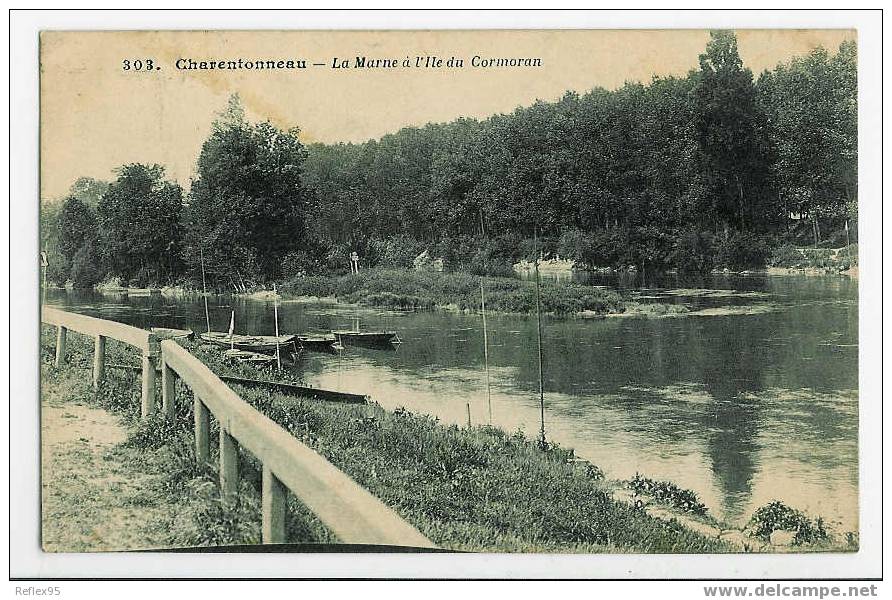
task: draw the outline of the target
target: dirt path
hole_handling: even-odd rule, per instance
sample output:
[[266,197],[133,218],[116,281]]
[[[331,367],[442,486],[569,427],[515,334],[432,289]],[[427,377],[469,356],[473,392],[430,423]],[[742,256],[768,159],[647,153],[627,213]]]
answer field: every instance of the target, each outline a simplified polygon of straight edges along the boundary
[[159,524],[168,510],[152,490],[158,476],[139,472],[139,450],[119,446],[127,438],[127,431],[116,417],[107,412],[72,401],[64,402],[64,391],[45,389],[42,416],[42,547],[49,552],[81,552],[155,548],[163,546]]

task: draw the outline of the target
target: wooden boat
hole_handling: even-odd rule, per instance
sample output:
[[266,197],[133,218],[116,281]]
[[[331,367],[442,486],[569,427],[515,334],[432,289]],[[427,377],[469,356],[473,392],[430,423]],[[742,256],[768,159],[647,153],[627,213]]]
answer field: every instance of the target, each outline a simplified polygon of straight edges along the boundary
[[194,332],[190,329],[181,329],[158,327],[151,327],[150,329],[152,333],[154,333],[159,340],[176,339],[186,339],[190,340],[194,338]]
[[334,351],[334,346],[337,342],[336,335],[329,333],[323,333],[319,334],[296,335],[297,341],[301,348],[312,351],[329,352]]
[[241,363],[262,366],[270,365],[276,361],[275,356],[237,349],[229,349],[224,351],[223,355],[226,360],[236,361]]
[[280,352],[287,352],[296,350],[294,343],[295,335],[281,335],[277,338],[273,336],[256,336],[235,334],[231,335],[226,332],[208,332],[199,334],[202,340],[219,346],[252,352],[269,353],[275,353],[278,342]]
[[375,346],[390,346],[395,343],[401,343],[396,332],[380,331],[339,330],[332,330],[332,333],[341,344],[345,344]]

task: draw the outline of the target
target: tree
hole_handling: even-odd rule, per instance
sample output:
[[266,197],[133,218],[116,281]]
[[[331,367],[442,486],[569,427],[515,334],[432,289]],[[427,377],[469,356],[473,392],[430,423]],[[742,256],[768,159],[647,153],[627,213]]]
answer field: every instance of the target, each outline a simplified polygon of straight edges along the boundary
[[76,254],[83,246],[95,244],[98,236],[97,222],[92,210],[76,197],[71,196],[64,203],[58,217],[57,224],[59,250],[66,261],[71,262]]
[[756,102],[756,95],[751,71],[743,67],[737,48],[736,36],[730,31],[713,31],[705,53],[699,56],[700,67],[694,92],[695,113],[694,118],[702,176],[712,202],[711,209],[727,231],[728,224],[733,224],[740,229],[759,228],[776,221],[777,206],[772,201],[769,177],[770,154],[765,120]]
[[785,212],[811,217],[815,241],[819,241],[820,219],[828,220],[838,228],[842,228],[850,206],[857,206],[857,61],[855,43],[845,41],[833,57],[824,48],[816,48],[808,55],[780,65],[773,71],[763,73],[758,82],[759,101],[769,118],[771,139],[777,150],[777,159],[773,166]]
[[182,192],[180,185],[164,180],[164,168],[158,165],[128,164],[118,169],[118,177],[108,188],[99,202],[98,213],[101,230],[101,246],[103,261],[111,273],[127,279],[138,278],[142,284],[165,282],[179,271],[181,262],[181,232]]
[[187,259],[197,271],[201,254],[205,259],[209,274],[218,281],[230,281],[238,287],[244,287],[250,279],[266,280],[279,276],[283,259],[288,254],[309,247],[307,217],[312,208],[313,198],[303,182],[302,167],[306,157],[306,150],[299,140],[297,127],[283,131],[267,123],[252,124],[247,121],[237,96],[232,96],[227,109],[214,124],[212,134],[204,143],[198,160],[197,175],[190,189],[187,224],[192,242]]
[[109,186],[108,182],[89,177],[79,177],[72,185],[69,191],[70,195],[76,197],[92,209],[96,209],[102,196],[107,190]]

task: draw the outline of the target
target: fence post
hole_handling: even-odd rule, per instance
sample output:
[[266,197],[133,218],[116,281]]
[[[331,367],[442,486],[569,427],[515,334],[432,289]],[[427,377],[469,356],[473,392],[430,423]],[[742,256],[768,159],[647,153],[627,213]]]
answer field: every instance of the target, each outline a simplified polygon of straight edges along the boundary
[[105,365],[105,357],[106,337],[101,335],[95,335],[94,353],[93,374],[93,385],[94,389],[98,389],[100,383],[104,377]]
[[209,411],[200,398],[196,394],[194,404],[195,438],[195,443],[196,459],[200,467],[204,467],[208,462],[209,458]]
[[262,543],[266,544],[285,543],[285,487],[265,464],[262,473]]
[[58,324],[57,329],[56,351],[55,360],[55,367],[60,369],[65,360],[66,354],[67,330],[64,326]]
[[155,384],[156,380],[155,359],[149,351],[144,351],[142,357],[142,390],[141,415],[143,419],[148,418],[155,409]]
[[235,500],[238,494],[239,480],[239,460],[238,443],[224,428],[221,423],[219,434],[219,471],[221,491],[221,495],[224,500],[230,502]]
[[161,359],[162,373],[162,409],[165,417],[172,420],[175,415],[176,402],[175,387],[177,376],[175,371],[167,364],[162,355]]

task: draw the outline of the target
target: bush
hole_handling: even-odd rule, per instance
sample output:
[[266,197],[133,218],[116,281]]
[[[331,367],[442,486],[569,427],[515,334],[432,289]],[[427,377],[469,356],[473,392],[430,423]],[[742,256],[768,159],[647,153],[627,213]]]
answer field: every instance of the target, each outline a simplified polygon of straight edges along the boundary
[[630,252],[628,231],[617,227],[610,229],[600,229],[590,232],[585,232],[578,229],[566,229],[557,240],[556,249],[558,255],[571,260],[579,267],[590,268],[622,268],[635,261]]
[[629,488],[638,494],[645,494],[652,497],[655,501],[684,511],[703,516],[707,514],[707,507],[700,501],[695,492],[680,488],[676,485],[667,481],[659,481],[648,478],[636,473],[635,477],[628,484]]
[[377,257],[377,265],[392,268],[413,268],[413,262],[416,257],[424,251],[424,245],[410,236],[406,235],[399,235],[382,240],[373,242],[374,253]]
[[557,253],[563,258],[571,261],[580,266],[587,265],[588,251],[590,240],[586,233],[577,228],[570,228],[564,230],[559,237],[557,245]]
[[789,243],[784,243],[773,250],[767,264],[773,267],[795,268],[801,266],[804,261],[804,256],[795,246]]
[[708,233],[692,230],[679,235],[676,239],[674,249],[671,256],[671,262],[678,272],[684,274],[708,274],[713,268],[713,258],[714,252],[712,236]]
[[523,238],[518,234],[510,233],[494,237],[478,238],[478,248],[471,258],[467,270],[471,273],[477,275],[484,275],[510,277],[514,276],[514,269],[513,265],[523,257]]
[[71,269],[71,264],[58,249],[50,248],[47,254],[46,280],[48,284],[63,285],[68,281]]
[[766,265],[770,252],[770,245],[766,237],[758,234],[746,232],[735,232],[717,241],[716,262],[718,266],[734,271],[762,268]]
[[826,540],[830,537],[824,526],[823,519],[819,517],[813,521],[804,513],[788,506],[779,501],[774,501],[755,510],[750,522],[756,535],[766,541],[770,539],[772,533],[777,530],[795,532],[793,543],[797,545]]
[[326,267],[328,250],[320,244],[316,242],[311,241],[304,247],[290,252],[284,257],[281,267],[282,275],[287,278],[299,276],[311,273],[317,273],[323,271]]
[[87,244],[80,248],[73,258],[70,279],[75,288],[91,288],[100,282],[103,278],[104,274],[99,265],[99,257],[93,245]]
[[355,293],[347,297],[347,300],[351,302],[357,302],[364,305],[403,310],[428,310],[434,308],[435,304],[433,300],[429,298],[424,298],[414,295],[408,295],[396,294],[388,292],[381,292],[364,295]]

